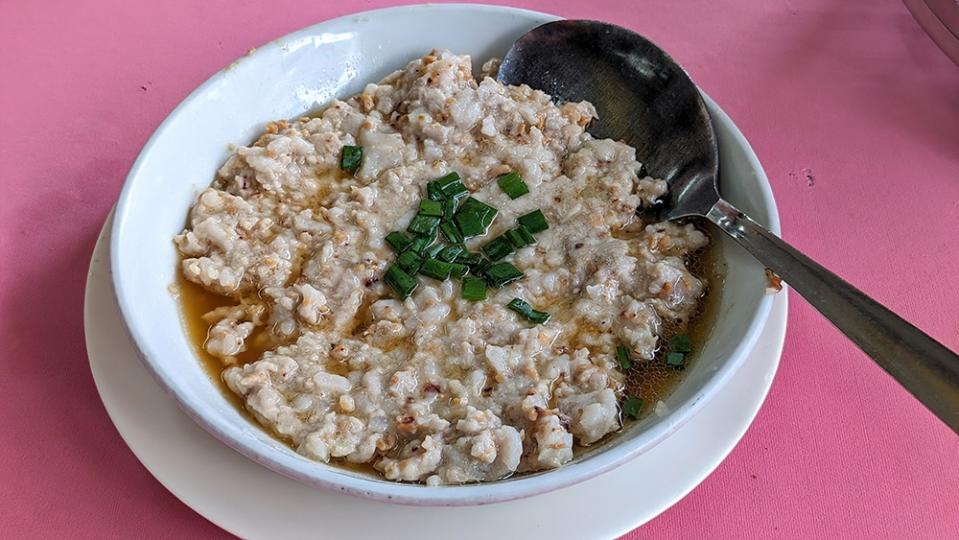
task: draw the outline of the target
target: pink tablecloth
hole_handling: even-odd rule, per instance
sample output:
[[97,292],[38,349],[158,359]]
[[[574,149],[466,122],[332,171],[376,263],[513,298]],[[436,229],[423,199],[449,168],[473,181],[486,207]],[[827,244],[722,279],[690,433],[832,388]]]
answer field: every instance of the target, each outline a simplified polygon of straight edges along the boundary
[[[111,1],[71,2],[47,1],[5,3],[0,20],[0,355],[3,371],[0,383],[0,535],[7,537],[205,537],[223,534],[164,490],[127,450],[98,401],[85,356],[81,315],[84,274],[96,235],[141,145],[171,108],[212,73],[252,47],[303,26],[335,16],[395,3],[388,1],[145,2]],[[959,349],[959,71],[930,41],[899,2],[831,0],[557,1],[529,0],[514,3],[571,17],[603,19],[639,30],[671,52],[738,123],[763,161],[779,202],[786,238],[954,349]],[[959,529],[959,439],[910,398],[801,300],[794,297],[782,367],[763,410],[739,446],[714,474],[677,505],[629,538],[955,538]]]

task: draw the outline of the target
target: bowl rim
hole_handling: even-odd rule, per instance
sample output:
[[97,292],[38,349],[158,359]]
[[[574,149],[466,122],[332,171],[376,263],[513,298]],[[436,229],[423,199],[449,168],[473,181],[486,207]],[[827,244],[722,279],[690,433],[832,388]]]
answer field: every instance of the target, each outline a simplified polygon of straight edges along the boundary
[[[125,179],[116,207],[114,224],[110,236],[111,269],[114,294],[126,328],[140,359],[157,382],[198,425],[226,445],[254,461],[284,475],[310,485],[378,501],[415,505],[456,506],[497,503],[535,495],[578,483],[608,471],[644,453],[682,426],[709,402],[711,398],[740,366],[757,341],[771,311],[772,295],[762,296],[743,337],[730,356],[693,396],[642,433],[642,437],[631,439],[596,453],[584,462],[570,464],[541,474],[519,477],[505,481],[455,486],[432,487],[344,475],[324,468],[311,467],[299,460],[238,436],[229,424],[206,417],[200,407],[181,394],[174,380],[158,361],[164,353],[151,345],[141,331],[129,322],[137,308],[128,297],[120,264],[124,234],[133,188],[148,156],[186,106],[226,76],[226,69],[220,69],[183,99],[158,126],[143,147]],[[344,23],[357,18],[389,17],[391,13],[423,10],[485,14],[508,14],[543,23],[562,18],[555,15],[531,10],[503,6],[458,4],[416,4],[357,12],[319,22],[275,39],[252,52],[251,57],[282,47],[283,43],[322,31],[325,27]],[[719,106],[700,89],[714,123],[723,125],[729,132],[733,144],[743,149],[749,169],[757,173],[760,186],[759,195],[769,214],[767,225],[774,234],[780,234],[778,210],[766,174],[752,148],[738,128]]]

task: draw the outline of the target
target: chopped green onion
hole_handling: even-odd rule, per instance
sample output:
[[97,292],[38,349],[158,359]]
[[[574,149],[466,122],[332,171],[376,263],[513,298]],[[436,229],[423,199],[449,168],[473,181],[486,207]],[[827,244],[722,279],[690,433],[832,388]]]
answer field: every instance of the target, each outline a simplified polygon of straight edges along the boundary
[[468,189],[462,182],[458,181],[443,187],[442,190],[444,196],[451,200],[458,201],[470,193]]
[[418,271],[423,262],[423,257],[414,251],[407,251],[398,256],[396,260],[396,263],[402,270],[411,275],[415,275]]
[[439,189],[441,192],[445,192],[448,187],[460,181],[460,176],[454,171],[432,181]]
[[438,234],[438,227],[432,230],[428,233],[419,235],[428,239],[429,240],[429,244],[431,244],[437,240]]
[[524,247],[525,243],[522,238],[517,231],[513,230],[509,230],[504,233],[500,238],[506,238],[511,245],[512,246],[517,249]]
[[455,224],[449,221],[440,224],[440,229],[449,242],[454,244],[458,244],[463,242],[463,238]]
[[616,358],[619,365],[622,371],[628,371],[632,366],[632,362],[630,356],[630,351],[625,345],[619,344],[616,348]]
[[437,216],[431,216],[420,214],[414,216],[406,230],[406,231],[425,236],[430,236],[434,234],[440,223],[441,218]]
[[437,258],[443,261],[448,262],[453,262],[459,254],[463,252],[465,249],[462,245],[455,244],[444,247],[437,257]]
[[498,211],[494,208],[469,196],[460,207],[456,213],[454,218],[464,238],[485,234],[487,230],[492,223]]
[[413,240],[403,233],[398,231],[392,231],[385,237],[385,241],[389,244],[392,249],[398,253],[405,251],[412,244]]
[[469,271],[469,267],[467,265],[456,263],[451,263],[451,270],[450,277],[457,279],[463,278]]
[[422,274],[438,280],[443,281],[449,278],[452,270],[452,264],[434,259],[426,259],[423,263],[419,271]]
[[533,323],[540,324],[547,322],[551,315],[548,313],[536,310],[528,303],[518,298],[514,298],[507,304],[507,308],[517,313],[524,318]]
[[434,181],[432,181],[427,184],[427,196],[429,200],[436,201],[443,201],[445,198],[439,185]]
[[548,223],[542,211],[538,209],[522,216],[517,219],[518,223],[526,228],[531,233],[538,233],[547,230],[549,227]]
[[482,247],[483,251],[491,261],[496,261],[501,259],[513,252],[513,246],[509,240],[504,236],[499,236],[488,242]]
[[498,211],[493,207],[488,205],[472,197],[468,197],[463,203],[460,209],[461,212],[470,212],[482,215],[491,214],[495,215]]
[[496,180],[499,186],[512,200],[529,193],[529,188],[518,174],[514,171],[501,176]]
[[469,276],[464,278],[462,283],[461,294],[462,298],[473,301],[481,301],[486,299],[487,295],[487,288],[486,283],[483,279],[478,277]]
[[428,258],[436,258],[437,256],[445,247],[441,244],[435,244],[428,247],[423,251],[423,255]]
[[343,146],[340,161],[340,168],[353,174],[359,168],[363,154],[363,149],[359,146],[354,146],[347,145]]
[[532,306],[528,303],[521,299],[518,298],[514,298],[507,304],[507,308],[522,315],[524,315],[529,312],[533,310]]
[[462,264],[466,264],[471,267],[475,266],[481,262],[483,256],[478,253],[474,253],[465,251],[456,256],[455,262]]
[[548,313],[536,310],[532,310],[526,317],[529,321],[538,324],[545,324],[550,319],[550,314]]
[[385,283],[392,288],[397,295],[402,299],[406,299],[416,288],[418,284],[415,278],[405,272],[397,266],[391,265],[387,270],[384,277]]
[[464,239],[485,234],[487,229],[483,224],[482,218],[474,213],[470,213],[458,212],[455,216],[455,222]]
[[502,287],[523,277],[523,273],[513,265],[507,262],[499,262],[491,265],[483,270],[484,274],[492,286],[496,287]]
[[439,217],[443,216],[443,206],[440,202],[429,200],[421,200],[419,207],[418,215],[433,216]]
[[473,272],[478,275],[485,275],[486,271],[492,264],[489,260],[481,256],[479,260],[471,265]]
[[433,243],[434,239],[428,236],[418,236],[414,238],[409,247],[409,250],[418,253],[422,254],[424,250],[428,247]]
[[523,237],[519,231],[519,229],[523,227],[519,227],[510,230],[506,232],[504,236],[508,239],[512,246],[518,249],[525,247],[528,245]]
[[644,402],[641,398],[630,396],[625,399],[622,406],[622,410],[625,415],[634,419],[638,418]]
[[458,207],[458,200],[453,198],[449,198],[444,200],[442,204],[442,214],[444,221],[451,221]]
[[671,352],[688,353],[692,352],[692,347],[690,337],[686,334],[679,334],[672,337],[669,342],[669,349]]
[[456,201],[461,199],[470,192],[460,179],[460,175],[456,174],[454,171],[425,185],[428,194],[430,192],[430,186],[433,186],[433,192],[439,192],[442,199],[452,199]]
[[531,232],[523,225],[519,225],[514,229],[518,233],[523,240],[526,246],[534,245],[536,242],[535,238]]
[[680,352],[669,352],[666,356],[666,364],[673,367],[678,368],[682,368],[685,363],[685,354]]
[[451,173],[432,181],[427,184],[427,192],[429,200],[442,201],[450,199],[457,201],[470,192],[460,180],[460,176],[454,172]]

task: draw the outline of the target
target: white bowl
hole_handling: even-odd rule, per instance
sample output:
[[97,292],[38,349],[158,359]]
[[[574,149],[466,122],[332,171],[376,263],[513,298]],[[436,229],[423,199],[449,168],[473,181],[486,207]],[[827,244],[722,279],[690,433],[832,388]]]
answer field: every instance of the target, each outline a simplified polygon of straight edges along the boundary
[[[252,424],[228,402],[202,369],[182,328],[177,304],[168,288],[174,281],[178,257],[171,239],[185,225],[188,209],[228,155],[228,144],[248,144],[270,120],[294,117],[337,96],[349,96],[434,47],[472,54],[475,66],[491,56],[501,56],[516,37],[556,16],[510,8],[474,5],[422,5],[371,11],[324,22],[275,40],[221,70],[185,99],[159,127],[142,151],[127,178],[117,206],[111,242],[113,280],[118,303],[130,333],[151,373],[193,419],[225,444],[273,470],[309,484],[378,500],[423,505],[461,505],[490,503],[534,495],[582,481],[636,457],[661,441],[701,409],[739,366],[755,342],[771,308],[763,268],[729,240],[719,239],[729,272],[721,296],[718,320],[699,356],[665,404],[669,412],[637,422],[619,436],[559,469],[492,483],[449,487],[433,487],[395,483],[306,459]],[[766,176],[744,137],[717,105],[706,98],[718,134],[725,197],[778,234],[778,217]]]

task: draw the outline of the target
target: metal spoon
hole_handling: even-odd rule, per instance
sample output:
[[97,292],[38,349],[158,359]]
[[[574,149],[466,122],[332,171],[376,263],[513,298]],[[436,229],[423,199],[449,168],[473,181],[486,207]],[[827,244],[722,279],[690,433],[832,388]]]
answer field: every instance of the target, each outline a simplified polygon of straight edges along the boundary
[[503,59],[496,78],[507,84],[527,84],[563,101],[590,100],[601,113],[588,129],[596,137],[622,140],[634,147],[652,176],[665,179],[670,187],[668,198],[658,214],[660,220],[703,216],[732,237],[764,265],[775,272],[954,431],[959,433],[959,356],[831,272],[788,245],[720,197],[718,189],[718,148],[710,117],[699,92],[682,68],[657,46],[632,31],[607,23],[583,20],[562,20],[541,25],[517,39]]

